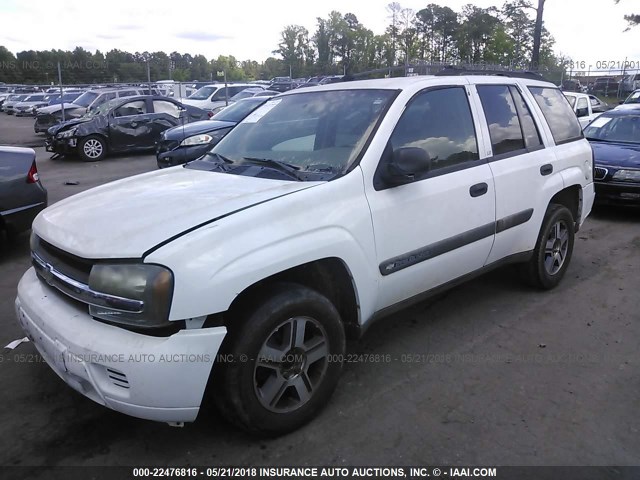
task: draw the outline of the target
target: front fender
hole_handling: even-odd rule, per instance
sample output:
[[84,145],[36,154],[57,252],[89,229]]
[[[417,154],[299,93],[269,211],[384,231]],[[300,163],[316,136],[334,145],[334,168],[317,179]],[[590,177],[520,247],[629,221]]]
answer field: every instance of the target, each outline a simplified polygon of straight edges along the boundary
[[145,262],[162,264],[172,269],[175,280],[173,301],[169,320],[192,318],[226,311],[237,296],[256,282],[288,269],[325,258],[338,258],[343,262],[352,277],[360,310],[361,322],[369,318],[374,312],[379,273],[375,268],[375,249],[370,212],[364,195],[361,173],[359,167],[345,177],[265,203],[257,205],[191,232],[160,248],[146,257]]

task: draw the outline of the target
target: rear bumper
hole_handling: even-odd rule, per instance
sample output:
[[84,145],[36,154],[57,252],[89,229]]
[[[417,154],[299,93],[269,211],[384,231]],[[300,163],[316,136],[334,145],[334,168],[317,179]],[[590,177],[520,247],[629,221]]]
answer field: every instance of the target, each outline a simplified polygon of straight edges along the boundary
[[38,214],[47,206],[47,193],[42,186],[38,186],[42,191],[41,197],[37,202],[24,206],[0,212],[0,216],[4,224],[9,231],[13,233],[19,233],[30,229],[33,221]]
[[94,320],[83,306],[68,299],[42,282],[31,267],[24,275],[19,284],[15,305],[19,323],[49,366],[71,387],[96,402],[116,411],[140,418],[165,422],[190,422],[196,419],[216,354],[226,334],[225,327],[185,330],[168,337],[155,337],[139,334]]
[[601,204],[613,204],[640,205],[640,183],[606,182],[596,182],[595,186],[596,198],[596,203]]

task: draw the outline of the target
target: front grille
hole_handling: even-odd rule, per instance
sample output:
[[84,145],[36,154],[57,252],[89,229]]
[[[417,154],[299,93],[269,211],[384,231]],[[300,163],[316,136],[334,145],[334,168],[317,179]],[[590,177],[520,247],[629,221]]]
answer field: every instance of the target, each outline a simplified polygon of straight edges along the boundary
[[607,176],[608,172],[609,171],[605,168],[601,167],[595,167],[594,178],[597,180],[602,180]]
[[94,263],[93,261],[81,258],[68,253],[50,244],[39,237],[35,237],[33,248],[34,252],[48,264],[65,275],[75,280],[88,285],[89,281],[89,274]]

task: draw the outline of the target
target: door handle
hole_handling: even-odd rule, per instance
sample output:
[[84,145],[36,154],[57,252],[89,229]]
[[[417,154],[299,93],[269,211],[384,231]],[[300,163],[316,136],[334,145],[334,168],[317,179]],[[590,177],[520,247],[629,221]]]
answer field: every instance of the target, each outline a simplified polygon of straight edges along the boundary
[[553,165],[549,164],[546,164],[540,167],[540,173],[543,177],[544,176],[551,174],[553,171]]
[[488,187],[487,183],[482,182],[484,183],[479,183],[474,185],[470,187],[469,192],[472,198],[473,197],[478,197],[487,193],[488,189]]

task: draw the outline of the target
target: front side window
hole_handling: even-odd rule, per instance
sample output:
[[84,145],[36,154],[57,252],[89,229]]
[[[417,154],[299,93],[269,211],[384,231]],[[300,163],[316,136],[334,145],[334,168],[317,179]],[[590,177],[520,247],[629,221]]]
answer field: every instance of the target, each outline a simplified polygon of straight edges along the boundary
[[465,89],[461,87],[452,87],[427,91],[416,96],[407,107],[399,121],[390,139],[390,145],[393,150],[405,147],[417,147],[425,150],[431,160],[431,170],[454,166],[462,163],[479,159],[478,149],[473,120]]
[[496,156],[524,149],[525,145],[524,139],[520,122],[513,97],[508,86],[504,85],[483,85],[477,87],[489,129],[491,140],[493,155]]
[[250,162],[268,167],[277,163],[286,164],[300,173],[321,174],[330,178],[347,171],[364,146],[386,106],[397,93],[392,90],[338,90],[332,91],[302,93],[271,99],[251,113],[222,140],[210,153],[230,163],[239,164]]
[[556,144],[560,144],[583,138],[581,127],[574,112],[562,93],[557,88],[545,87],[536,87],[530,86],[529,88],[542,112],[548,124]]
[[145,100],[138,100],[136,101],[128,102],[122,105],[116,109],[114,113],[116,117],[123,117],[128,116],[139,115],[147,113],[146,104]]

